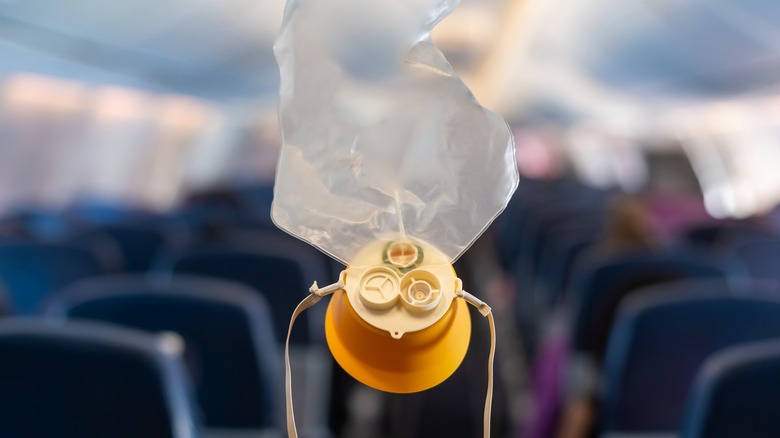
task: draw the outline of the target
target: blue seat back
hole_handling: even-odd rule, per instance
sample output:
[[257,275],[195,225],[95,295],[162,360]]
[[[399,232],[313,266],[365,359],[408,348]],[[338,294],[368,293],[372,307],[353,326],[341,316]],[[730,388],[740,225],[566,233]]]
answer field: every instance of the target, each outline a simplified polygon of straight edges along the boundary
[[25,243],[0,246],[0,282],[4,283],[10,296],[14,314],[32,314],[38,310],[41,302],[54,292],[75,281],[88,277],[102,274],[104,270],[95,255],[83,249],[63,245]]
[[566,298],[566,292],[577,257],[595,242],[597,232],[586,224],[583,228],[569,228],[558,231],[555,235],[545,246],[539,266],[539,274],[535,290],[545,302],[549,307],[561,300]]
[[59,239],[49,242],[81,249],[85,250],[93,254],[100,263],[101,266],[106,273],[117,273],[125,270],[125,261],[121,249],[111,237],[104,233],[95,231],[97,232],[79,232],[71,233]]
[[64,235],[69,231],[72,225],[60,212],[31,205],[18,208],[8,216],[0,218],[0,229],[6,229],[15,230],[20,234],[24,235],[31,238],[50,239],[55,239]]
[[109,224],[83,231],[79,234],[86,236],[105,236],[118,248],[122,258],[123,270],[132,273],[148,271],[156,257],[169,240],[170,235],[173,241],[174,230],[168,230],[160,226],[151,226],[124,224]]
[[7,291],[5,286],[3,284],[0,280],[0,318],[11,314],[12,310],[10,298]]
[[744,223],[723,222],[698,225],[691,228],[684,235],[685,240],[692,244],[715,249],[719,248],[734,248],[742,244],[776,238],[780,237],[776,233],[771,230],[754,224]]
[[765,279],[780,280],[780,262],[780,238],[776,238],[770,239],[768,238],[742,244],[737,250],[737,256],[742,262],[751,277],[758,279]]
[[689,278],[726,278],[729,271],[718,263],[701,258],[686,255],[670,254],[641,253],[626,257],[620,257],[596,267],[581,283],[578,296],[579,306],[576,314],[574,340],[574,348],[593,357],[597,363],[601,362],[618,307],[623,300],[642,287]]
[[64,315],[70,318],[100,320],[153,332],[176,332],[186,341],[184,357],[194,381],[205,425],[217,428],[268,428],[276,426],[279,387],[278,380],[278,348],[273,331],[272,317],[263,298],[242,285],[220,280],[191,277],[180,277],[164,284],[156,284],[138,276],[116,276],[80,282],[57,296],[48,306],[48,315]]
[[72,223],[79,224],[109,224],[136,223],[144,221],[156,221],[161,218],[157,213],[137,206],[105,200],[93,199],[82,199],[72,204],[63,212],[63,216]]
[[96,324],[46,324],[39,320],[0,320],[0,356],[7,359],[0,362],[0,434],[9,437],[115,438],[132,437],[186,438],[196,436],[196,422],[183,369],[176,355],[163,348],[158,338],[134,331]]
[[738,343],[780,336],[780,294],[776,288],[753,288],[744,290],[724,282],[711,282],[699,281],[658,287],[644,291],[623,306],[610,340],[604,368],[601,426],[604,431],[676,431],[680,427],[684,404],[696,371],[709,355],[721,349]]
[[762,438],[777,437],[780,426],[780,340],[775,340],[743,344],[726,349],[711,356],[699,370],[694,387],[688,402],[681,436],[688,438],[727,438],[739,436]]
[[[309,294],[308,289],[313,281],[318,281],[322,284],[337,280],[329,275],[321,254],[306,245],[287,236],[282,238],[265,234],[261,239],[238,242],[221,243],[194,248],[163,262],[161,270],[179,274],[183,273],[223,278],[250,286],[265,297],[275,318],[275,330],[279,343],[284,342],[288,327],[289,318],[300,301]],[[322,340],[322,309],[311,309],[296,325],[290,341],[296,344]]]

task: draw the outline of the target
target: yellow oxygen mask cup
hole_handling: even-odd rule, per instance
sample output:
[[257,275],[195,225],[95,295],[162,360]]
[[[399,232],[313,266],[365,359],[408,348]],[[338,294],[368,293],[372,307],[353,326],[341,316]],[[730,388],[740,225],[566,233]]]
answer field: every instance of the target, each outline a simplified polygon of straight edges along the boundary
[[455,299],[462,286],[446,256],[431,246],[402,240],[389,242],[378,242],[365,248],[339,278],[345,289],[335,293],[330,302],[326,316],[326,339],[331,352],[339,365],[357,380],[378,390],[396,393],[408,393],[426,390],[446,380],[459,366],[467,351],[471,330],[471,322],[466,302]]

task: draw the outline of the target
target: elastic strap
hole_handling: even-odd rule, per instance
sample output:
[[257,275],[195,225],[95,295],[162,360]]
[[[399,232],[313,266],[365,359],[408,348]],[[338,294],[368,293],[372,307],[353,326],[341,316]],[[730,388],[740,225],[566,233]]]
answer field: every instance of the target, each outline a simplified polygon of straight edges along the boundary
[[476,307],[481,314],[487,318],[490,330],[490,346],[488,362],[488,375],[487,392],[485,402],[483,418],[483,434],[484,438],[490,438],[490,433],[493,389],[494,379],[493,374],[496,339],[495,326],[493,316],[491,309],[487,304],[465,291],[460,291],[456,294],[464,299],[469,303]]
[[300,302],[294,311],[291,318],[288,330],[285,347],[285,381],[286,403],[286,413],[287,429],[289,438],[299,438],[295,424],[292,394],[291,368],[290,364],[289,347],[291,334],[294,323],[297,318],[302,312],[316,304],[324,297],[331,294],[337,290],[343,289],[344,285],[340,282],[335,283],[319,289],[315,281],[309,290],[310,294]]

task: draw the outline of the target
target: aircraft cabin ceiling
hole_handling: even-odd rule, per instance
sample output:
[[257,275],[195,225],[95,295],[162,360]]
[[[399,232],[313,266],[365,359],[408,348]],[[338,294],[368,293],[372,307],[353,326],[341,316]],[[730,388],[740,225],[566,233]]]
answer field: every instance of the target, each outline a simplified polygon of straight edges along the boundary
[[582,68],[600,82],[635,93],[652,94],[726,95],[776,89],[780,66],[780,3],[768,0],[647,0],[628,2],[617,0],[590,0],[586,1],[548,0],[546,18],[538,17],[537,24],[548,23],[532,35],[531,49],[537,53],[558,57],[571,66]]
[[[275,92],[277,74],[271,46],[283,14],[284,0],[116,0],[112,1],[74,0],[55,2],[44,0],[0,1],[0,36],[3,42],[3,70],[27,67],[38,72],[80,77],[83,73],[88,79],[112,81],[117,76],[124,77],[127,83],[215,98],[261,95]],[[21,59],[8,52],[13,45],[18,53],[27,52]],[[72,67],[74,63],[84,66],[85,74]],[[103,71],[106,76],[102,77],[95,71]]]
[[489,63],[484,66],[478,89],[488,105],[507,115],[521,117],[528,114],[543,113],[551,118],[566,121],[594,115],[610,118],[633,118],[641,123],[650,115],[672,107],[696,105],[714,100],[755,97],[777,94],[780,72],[780,3],[767,0],[645,0],[630,2],[619,0],[526,0],[509,9]]
[[[433,35],[482,102],[506,114],[525,107],[522,102],[531,101],[568,115],[594,110],[580,101],[600,102],[640,101],[646,99],[718,97],[775,90],[780,61],[780,3],[769,0],[645,0],[634,2],[615,0],[465,0]],[[282,17],[285,0],[70,0],[62,3],[45,0],[0,0],[0,74],[29,71],[81,78],[93,82],[117,83],[215,99],[273,98],[279,81],[271,47]]]
[[[282,20],[285,0],[117,0],[106,2],[91,0],[71,0],[63,3],[44,0],[0,0],[0,74],[18,71],[30,71],[78,78],[96,82],[118,83],[155,90],[162,90],[216,99],[249,98],[276,95],[279,75],[271,47]],[[452,46],[460,46],[484,35],[497,20],[495,16],[499,13],[504,0],[465,0],[450,20]],[[467,59],[459,49],[450,53],[454,58]]]

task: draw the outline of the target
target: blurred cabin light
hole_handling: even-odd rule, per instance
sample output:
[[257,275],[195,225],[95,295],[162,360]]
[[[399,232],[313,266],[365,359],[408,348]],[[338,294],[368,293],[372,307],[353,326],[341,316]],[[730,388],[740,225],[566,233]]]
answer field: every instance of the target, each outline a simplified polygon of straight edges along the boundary
[[174,95],[164,95],[159,98],[161,109],[160,123],[167,126],[195,127],[203,124],[209,117],[213,117],[214,108],[207,102],[192,98]]
[[0,98],[4,106],[18,108],[26,107],[30,108],[52,110],[62,109],[71,110],[81,107],[86,97],[87,87],[78,82],[29,73],[19,73],[3,78],[2,83]]
[[641,190],[648,181],[648,167],[640,146],[633,141],[595,127],[583,124],[569,129],[565,138],[566,150],[577,176],[588,185],[602,189],[617,188],[627,192],[635,192]]
[[681,137],[704,193],[705,205],[709,213],[715,217],[729,217],[740,218],[769,211],[780,202],[780,173],[775,171],[776,163],[780,161],[780,149],[776,146],[780,139],[780,113],[776,108],[776,97],[771,98],[764,97],[756,99],[744,99],[700,105],[675,113],[675,124],[683,133]]
[[146,178],[142,181],[139,188],[142,192],[145,200],[159,208],[167,208],[173,205],[182,193],[184,175],[183,171],[184,165],[191,153],[192,146],[203,133],[203,126],[207,126],[216,116],[217,110],[206,102],[180,96],[169,95],[160,97],[160,105],[158,133],[154,141],[155,147],[151,152],[147,165]]
[[99,119],[125,119],[143,117],[149,114],[149,109],[154,109],[155,103],[151,97],[145,93],[138,90],[115,86],[104,86],[94,90],[90,104],[92,108],[92,114]]
[[565,157],[552,136],[553,134],[537,130],[515,128],[513,131],[515,140],[518,171],[525,177],[535,179],[554,179],[562,175],[565,169]]

